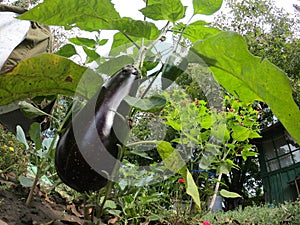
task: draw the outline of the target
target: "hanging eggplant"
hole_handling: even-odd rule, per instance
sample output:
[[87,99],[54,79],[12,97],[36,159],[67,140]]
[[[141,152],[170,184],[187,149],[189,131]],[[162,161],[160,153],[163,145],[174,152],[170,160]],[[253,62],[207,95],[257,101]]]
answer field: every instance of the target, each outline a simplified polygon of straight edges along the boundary
[[128,65],[114,75],[104,84],[100,90],[72,120],[72,122],[62,135],[56,149],[55,164],[58,175],[64,183],[79,192],[90,191],[95,191],[105,186],[115,166],[118,155],[118,145],[123,143],[129,130],[128,124],[125,118],[127,117],[130,111],[129,105],[123,100],[126,95],[135,95],[137,89],[136,80],[139,75],[138,70],[131,65]]

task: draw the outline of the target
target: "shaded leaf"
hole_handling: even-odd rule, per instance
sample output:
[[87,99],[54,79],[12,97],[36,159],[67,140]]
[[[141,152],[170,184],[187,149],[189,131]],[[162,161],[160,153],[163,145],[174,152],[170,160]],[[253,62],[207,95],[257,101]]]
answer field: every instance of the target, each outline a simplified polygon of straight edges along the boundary
[[5,105],[15,101],[27,98],[32,98],[38,96],[45,96],[61,94],[68,95],[74,95],[75,91],[79,95],[89,98],[95,93],[103,83],[102,78],[91,70],[78,65],[66,58],[53,54],[41,54],[25,60],[21,62],[10,72],[0,75],[0,105]]
[[34,142],[36,150],[38,150],[42,148],[41,130],[40,124],[36,122],[35,122],[31,124],[30,127],[29,131],[30,139]]
[[38,108],[29,103],[25,101],[20,101],[19,104],[18,104],[20,109],[26,116],[27,117],[31,119],[35,118],[39,116],[52,116],[44,112]]
[[210,15],[216,12],[221,8],[223,1],[224,0],[193,0],[194,14],[199,14]]
[[260,61],[261,59],[252,55],[247,49],[247,45],[243,37],[233,32],[221,32],[200,42],[196,42],[194,46],[194,51],[199,54],[206,63],[212,71],[217,81],[229,92],[245,102],[252,102],[257,100],[266,102],[270,107],[276,116],[298,143],[300,140],[300,132],[299,125],[294,121],[300,121],[300,112],[298,107],[294,101],[292,95],[292,91],[288,79],[284,72],[267,60]]
[[133,107],[141,111],[148,112],[156,112],[160,110],[165,106],[166,102],[166,98],[163,96],[157,95],[155,95],[148,98],[141,99],[129,96],[126,96],[125,99],[126,102]]
[[55,54],[66,57],[70,57],[76,54],[77,54],[75,47],[71,44],[67,44],[63,46],[59,49],[59,50],[55,52]]
[[134,62],[134,59],[131,57],[126,55],[122,55],[122,56],[111,59],[103,63],[98,66],[97,71],[98,73],[107,74],[105,75],[111,76],[121,69],[125,66]]

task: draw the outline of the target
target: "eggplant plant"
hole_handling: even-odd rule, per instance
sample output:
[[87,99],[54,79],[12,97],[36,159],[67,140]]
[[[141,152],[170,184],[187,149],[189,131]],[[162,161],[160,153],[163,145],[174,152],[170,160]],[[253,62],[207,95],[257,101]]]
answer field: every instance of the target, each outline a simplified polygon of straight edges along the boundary
[[[46,54],[24,60],[15,69],[0,76],[0,105],[5,105],[24,98],[57,94],[74,95],[90,99],[89,103],[73,118],[72,124],[63,131],[56,151],[56,167],[59,175],[64,182],[78,191],[97,190],[107,184],[107,180],[112,178],[116,162],[109,159],[122,159],[118,149],[123,149],[124,140],[127,132],[122,130],[127,126],[127,117],[131,111],[130,106],[135,111],[145,109],[151,111],[153,107],[145,107],[144,101],[139,101],[139,107],[134,103],[120,110],[119,106],[126,104],[124,100],[138,76],[150,81],[150,87],[160,75],[162,83],[168,78],[168,82],[163,84],[163,89],[167,89],[185,69],[196,65],[205,66],[213,75],[214,79],[230,93],[244,102],[263,101],[267,103],[277,117],[296,140],[300,143],[300,130],[295,121],[300,121],[300,112],[292,97],[292,92],[285,73],[265,59],[259,58],[249,53],[245,40],[235,32],[225,32],[211,27],[209,23],[195,19],[198,14],[211,15],[221,8],[222,0],[192,1],[192,15],[188,15],[187,7],[179,0],[145,1],[145,7],[139,11],[144,15],[144,20],[139,20],[128,17],[121,17],[110,0],[77,1],[73,0],[46,0],[17,18],[36,21],[49,25],[62,26],[68,29],[77,28],[87,31],[97,32],[98,36],[90,39],[79,38],[70,40],[72,44],[81,46],[87,55],[86,66],[79,66],[67,58],[53,54]],[[186,190],[200,208],[200,202],[198,189],[181,156],[169,141],[161,140],[152,140],[166,166],[172,172],[181,174],[185,181]],[[101,31],[117,30],[112,39],[111,50],[108,57],[96,54],[95,46],[106,43],[106,39],[100,39]],[[99,76],[91,76],[96,72],[101,74],[112,75],[104,85]],[[172,49],[162,50],[158,48],[158,44],[170,41]],[[135,58],[130,64],[119,59],[125,54]],[[191,74],[194,80],[201,81],[201,73],[195,72]],[[158,20],[166,23],[160,30],[156,23]],[[88,69],[91,61],[96,64],[96,68]],[[185,53],[185,59],[178,63],[176,58],[182,58]],[[73,54],[63,54],[63,48],[58,54],[70,56]],[[148,89],[139,97],[144,98]],[[115,125],[120,125],[120,129],[114,129]],[[87,85],[79,87],[80,82]],[[168,51],[172,54],[164,54]]]

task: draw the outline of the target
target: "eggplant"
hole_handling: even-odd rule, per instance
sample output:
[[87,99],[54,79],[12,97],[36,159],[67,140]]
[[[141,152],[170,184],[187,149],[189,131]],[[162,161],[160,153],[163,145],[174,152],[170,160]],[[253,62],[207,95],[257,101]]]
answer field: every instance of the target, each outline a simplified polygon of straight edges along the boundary
[[108,179],[111,179],[112,172],[117,162],[118,152],[118,146],[123,144],[129,131],[128,123],[126,118],[130,111],[130,106],[123,100],[126,95],[135,95],[137,88],[137,83],[136,81],[139,76],[138,70],[132,65],[128,65],[107,80],[101,88],[84,107],[72,120],[72,121],[61,136],[56,149],[55,158],[55,165],[57,173],[60,178],[65,184],[79,192],[92,191],[96,191],[103,187],[107,184]]

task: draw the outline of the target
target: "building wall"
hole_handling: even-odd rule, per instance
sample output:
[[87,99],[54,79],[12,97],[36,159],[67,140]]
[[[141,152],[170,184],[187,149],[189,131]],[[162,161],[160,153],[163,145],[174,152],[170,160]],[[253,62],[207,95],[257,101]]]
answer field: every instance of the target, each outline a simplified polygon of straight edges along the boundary
[[260,154],[260,164],[264,190],[265,194],[265,201],[272,203],[281,203],[285,201],[292,201],[296,200],[297,196],[296,188],[294,183],[288,183],[288,181],[294,180],[296,176],[300,174],[300,148],[298,144],[293,141],[293,140],[280,123],[278,123],[267,129],[262,132],[262,139],[256,141],[256,145]]

